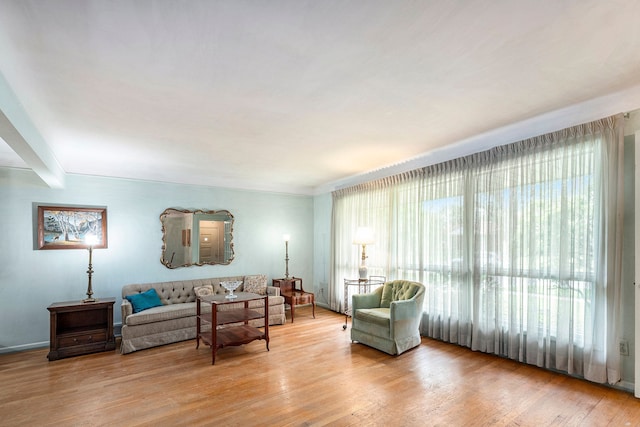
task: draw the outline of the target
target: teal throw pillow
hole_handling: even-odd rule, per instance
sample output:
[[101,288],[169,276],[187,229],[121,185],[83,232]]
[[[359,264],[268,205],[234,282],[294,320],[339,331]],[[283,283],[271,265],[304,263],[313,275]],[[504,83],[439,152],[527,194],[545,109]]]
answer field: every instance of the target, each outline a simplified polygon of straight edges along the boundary
[[155,289],[152,288],[142,293],[126,296],[126,299],[132,304],[133,308],[133,312],[136,313],[155,307],[163,305]]

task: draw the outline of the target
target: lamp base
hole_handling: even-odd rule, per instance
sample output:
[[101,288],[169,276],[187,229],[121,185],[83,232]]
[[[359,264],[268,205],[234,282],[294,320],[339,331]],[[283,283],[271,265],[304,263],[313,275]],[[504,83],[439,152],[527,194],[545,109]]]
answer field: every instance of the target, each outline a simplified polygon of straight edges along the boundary
[[366,266],[362,265],[359,268],[359,280],[362,281],[366,281],[368,278],[368,270]]
[[81,301],[84,303],[87,303],[98,302],[98,299],[94,298],[87,298]]

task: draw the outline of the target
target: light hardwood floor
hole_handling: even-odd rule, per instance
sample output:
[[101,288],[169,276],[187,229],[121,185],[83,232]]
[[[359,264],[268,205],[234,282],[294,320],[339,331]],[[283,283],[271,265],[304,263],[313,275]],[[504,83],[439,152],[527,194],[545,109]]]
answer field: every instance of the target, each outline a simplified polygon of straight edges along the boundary
[[382,426],[543,426],[547,425],[614,426],[640,425],[640,402],[629,393],[437,341],[423,339],[422,345],[398,357],[392,357],[363,345],[351,343],[348,331],[341,329],[345,317],[321,308],[316,309],[316,319],[312,319],[310,307],[296,309],[296,323],[270,327],[270,351],[266,351],[264,341],[219,350],[215,366],[211,366],[208,346],[195,350],[195,340],[122,355],[111,352],[47,362],[47,349],[0,355],[0,425],[127,426],[143,425],[290,426],[334,425],[339,426],[377,425]]

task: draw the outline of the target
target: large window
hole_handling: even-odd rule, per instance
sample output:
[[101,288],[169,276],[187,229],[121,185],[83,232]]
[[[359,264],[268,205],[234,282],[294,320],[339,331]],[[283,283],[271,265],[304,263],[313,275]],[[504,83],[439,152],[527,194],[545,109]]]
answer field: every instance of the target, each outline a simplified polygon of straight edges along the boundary
[[[421,330],[425,335],[540,366],[567,371],[600,382],[617,382],[619,358],[617,354],[617,307],[620,292],[618,251],[619,243],[617,177],[621,172],[616,163],[620,141],[618,118],[610,118],[420,170],[372,184],[334,193],[334,284],[339,285],[357,263],[358,252],[350,244],[351,233],[359,226],[372,226],[377,236],[368,261],[370,271],[390,277],[421,281],[427,289]],[[339,286],[334,286],[334,295],[339,296]]]

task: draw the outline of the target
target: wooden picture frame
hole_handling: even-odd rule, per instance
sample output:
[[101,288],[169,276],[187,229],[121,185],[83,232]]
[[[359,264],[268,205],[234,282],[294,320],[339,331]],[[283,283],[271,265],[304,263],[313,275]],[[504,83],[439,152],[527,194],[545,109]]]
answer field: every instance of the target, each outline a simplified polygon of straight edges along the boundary
[[37,210],[37,223],[38,249],[86,249],[90,247],[85,241],[86,235],[93,234],[97,241],[92,248],[107,248],[107,207],[100,207],[84,206],[80,207],[64,206],[38,206]]

